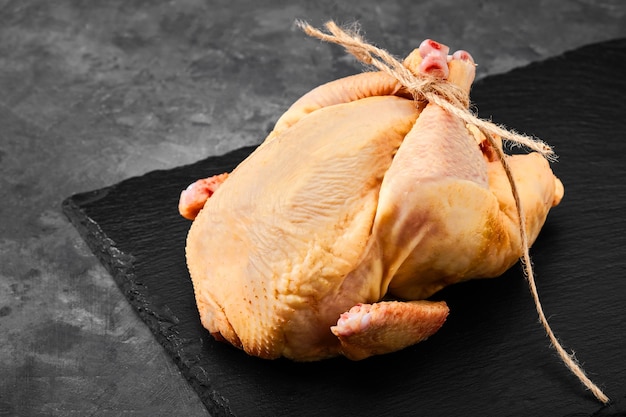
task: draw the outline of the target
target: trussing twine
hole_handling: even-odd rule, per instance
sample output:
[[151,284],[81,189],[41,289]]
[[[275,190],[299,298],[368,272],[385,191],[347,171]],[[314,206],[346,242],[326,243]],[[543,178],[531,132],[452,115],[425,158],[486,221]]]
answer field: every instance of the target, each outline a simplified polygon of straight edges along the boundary
[[390,75],[399,81],[403,86],[409,90],[416,100],[425,100],[435,104],[467,123],[475,125],[487,136],[494,135],[509,141],[526,147],[541,154],[549,160],[557,159],[551,147],[539,139],[529,137],[488,121],[480,119],[468,110],[469,98],[467,94],[455,86],[432,77],[422,76],[416,76],[398,60],[386,51],[368,43],[356,32],[349,33],[340,28],[332,21],[326,23],[326,27],[331,34],[327,34],[313,27],[306,22],[298,21],[297,25],[307,34],[327,42],[338,44],[342,46],[360,61]]
[[386,51],[369,44],[355,31],[348,33],[331,21],[325,25],[330,34],[325,33],[302,21],[298,21],[297,25],[310,36],[318,38],[324,41],[340,45],[362,62],[390,75],[399,81],[413,96],[415,100],[425,100],[435,104],[467,123],[475,125],[482,131],[497,154],[509,181],[514,199],[519,220],[519,229],[523,252],[521,259],[524,270],[540,321],[558,355],[565,364],[594,395],[598,400],[606,404],[611,400],[590,380],[576,360],[573,353],[569,354],[562,346],[554,334],[544,314],[536,287],[529,251],[529,244],[526,229],[526,221],[518,190],[505,154],[496,142],[495,137],[500,137],[538,152],[551,161],[556,159],[551,147],[540,140],[513,131],[485,120],[480,119],[469,111],[469,95],[449,83],[431,77],[415,75],[399,61]]

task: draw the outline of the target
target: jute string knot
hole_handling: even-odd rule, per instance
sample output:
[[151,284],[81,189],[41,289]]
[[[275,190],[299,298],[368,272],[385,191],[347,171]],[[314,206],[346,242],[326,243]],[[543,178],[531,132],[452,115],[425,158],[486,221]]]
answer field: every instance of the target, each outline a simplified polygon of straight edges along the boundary
[[409,72],[411,79],[403,79],[397,78],[400,83],[410,92],[416,101],[432,102],[436,104],[443,100],[451,105],[455,108],[464,110],[469,107],[470,103],[469,94],[453,84],[445,82],[440,79],[430,76],[422,76],[418,77]]
[[562,346],[554,334],[543,311],[536,286],[529,251],[529,245],[526,227],[526,221],[518,190],[511,170],[507,161],[507,156],[498,145],[495,138],[499,137],[512,143],[524,146],[541,154],[549,160],[555,160],[556,156],[550,146],[539,139],[530,137],[479,118],[469,110],[469,94],[450,83],[433,77],[415,74],[389,53],[368,43],[354,30],[350,32],[345,31],[331,21],[326,23],[326,28],[330,33],[325,33],[311,26],[307,22],[298,21],[297,24],[306,34],[324,41],[341,45],[360,61],[392,76],[411,94],[416,101],[424,101],[438,105],[449,113],[481,130],[498,156],[509,181],[516,206],[522,249],[521,261],[540,321],[558,355],[565,364],[593,394],[597,399],[606,404],[611,400],[590,380],[576,360],[573,354],[569,354]]
[[427,76],[414,74],[390,53],[367,42],[355,31],[347,32],[331,21],[326,23],[326,28],[330,33],[325,33],[313,27],[306,22],[298,21],[297,25],[308,35],[324,41],[341,45],[356,58],[363,63],[386,73],[398,80],[413,96],[418,101],[424,100],[435,104],[469,124],[473,124],[488,137],[499,137],[514,144],[524,146],[529,149],[538,152],[551,161],[557,159],[551,146],[536,138],[521,134],[491,122],[479,118],[469,110],[469,95],[457,87],[441,79]]

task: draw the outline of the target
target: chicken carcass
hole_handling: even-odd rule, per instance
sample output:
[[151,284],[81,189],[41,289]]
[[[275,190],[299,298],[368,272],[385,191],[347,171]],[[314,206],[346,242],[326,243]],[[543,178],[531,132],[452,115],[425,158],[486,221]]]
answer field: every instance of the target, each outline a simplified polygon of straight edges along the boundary
[[[497,277],[514,264],[523,253],[518,218],[511,186],[496,152],[478,129],[461,121],[435,104],[416,102],[397,80],[383,72],[368,72],[337,80],[314,89],[294,103],[280,119],[266,140],[229,175],[200,180],[181,193],[179,208],[182,215],[193,220],[187,239],[186,254],[201,322],[214,336],[261,358],[285,357],[305,362],[340,355],[356,360],[401,349],[428,338],[442,326],[449,312],[445,302],[427,299],[447,285],[473,278]],[[537,238],[550,208],[558,204],[563,195],[563,187],[541,155],[533,153],[506,157],[517,186],[526,221],[526,232],[531,243]],[[469,92],[476,71],[470,54],[460,50],[449,57],[448,48],[428,39],[403,62],[414,73],[436,77]]]

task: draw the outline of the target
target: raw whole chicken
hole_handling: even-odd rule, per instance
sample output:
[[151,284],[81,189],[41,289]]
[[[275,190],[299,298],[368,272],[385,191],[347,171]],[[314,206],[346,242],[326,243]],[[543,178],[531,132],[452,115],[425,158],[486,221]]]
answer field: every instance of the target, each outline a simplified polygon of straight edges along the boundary
[[[197,181],[182,192],[178,208],[183,216],[193,220],[187,239],[186,255],[202,325],[214,336],[261,358],[285,357],[303,362],[341,355],[356,360],[398,350],[426,339],[442,326],[449,312],[446,303],[427,299],[446,285],[473,278],[497,277],[513,265],[522,254],[519,220],[509,181],[493,147],[475,126],[466,124],[434,104],[415,101],[397,80],[383,72],[368,72],[329,82],[303,96],[280,118],[266,140],[231,173]],[[522,204],[529,242],[534,242],[551,208],[560,202],[564,189],[541,154],[507,156]],[[476,74],[473,59],[465,50],[449,55],[446,46],[427,39],[403,61],[413,73],[440,78],[468,92]]]

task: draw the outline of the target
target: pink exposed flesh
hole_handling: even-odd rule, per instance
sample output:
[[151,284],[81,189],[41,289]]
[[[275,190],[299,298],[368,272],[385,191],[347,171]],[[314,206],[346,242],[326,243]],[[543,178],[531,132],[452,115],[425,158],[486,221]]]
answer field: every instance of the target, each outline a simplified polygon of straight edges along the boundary
[[206,202],[211,196],[228,177],[228,173],[221,174],[199,180],[189,185],[186,189],[182,191],[179,201],[179,212],[185,219],[194,220]]
[[446,79],[447,78],[449,71],[447,63],[448,57],[449,47],[432,40],[426,38],[420,45],[418,50],[422,59],[419,67],[419,71],[424,74],[428,74],[438,78]]

